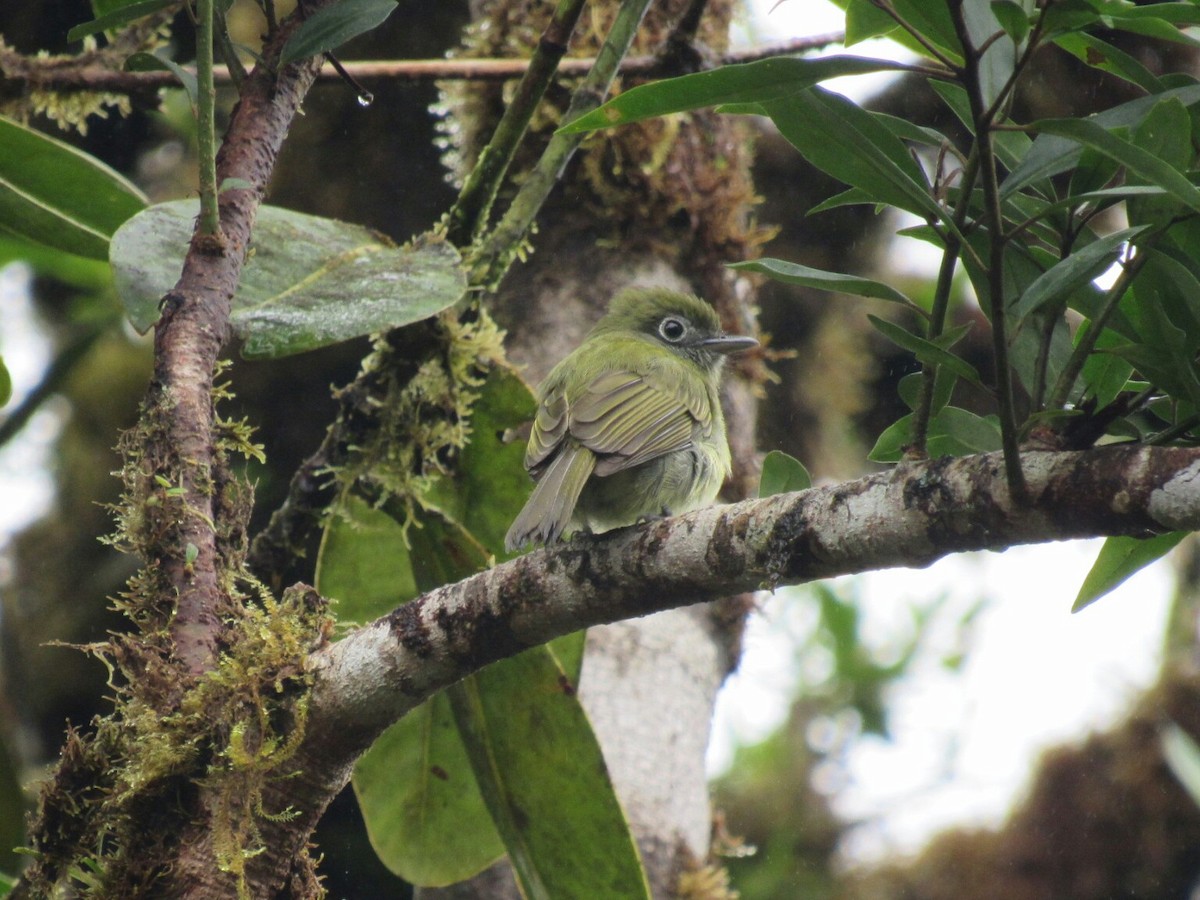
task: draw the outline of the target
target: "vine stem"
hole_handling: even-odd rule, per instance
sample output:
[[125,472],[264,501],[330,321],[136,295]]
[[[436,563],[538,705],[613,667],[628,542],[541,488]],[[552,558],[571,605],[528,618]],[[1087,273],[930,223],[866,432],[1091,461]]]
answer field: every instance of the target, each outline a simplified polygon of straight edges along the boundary
[[[564,134],[556,133],[520,188],[511,205],[497,226],[483,241],[471,260],[470,280],[473,284],[486,286],[497,283],[519,253],[537,214],[585,135],[581,133]],[[567,124],[599,106],[603,101],[633,40],[651,0],[623,0],[609,32],[588,75],[574,93],[563,121]]]
[[197,79],[198,85],[197,114],[198,124],[197,145],[199,161],[200,216],[200,233],[219,238],[221,231],[217,197],[215,119],[215,99],[213,41],[214,0],[197,0]]
[[486,228],[488,213],[532,117],[554,76],[585,3],[585,0],[559,0],[550,21],[540,38],[523,76],[490,141],[480,154],[447,218],[447,239],[456,246],[466,246]]
[[1014,501],[1024,503],[1029,496],[1021,465],[1007,331],[1007,312],[1004,294],[1004,274],[1006,243],[992,130],[996,106],[986,103],[982,90],[981,53],[974,45],[966,23],[962,0],[950,3],[951,16],[964,53],[964,80],[975,128],[976,146],[985,205],[984,216],[988,230],[989,247],[987,273],[997,400],[1006,480]]

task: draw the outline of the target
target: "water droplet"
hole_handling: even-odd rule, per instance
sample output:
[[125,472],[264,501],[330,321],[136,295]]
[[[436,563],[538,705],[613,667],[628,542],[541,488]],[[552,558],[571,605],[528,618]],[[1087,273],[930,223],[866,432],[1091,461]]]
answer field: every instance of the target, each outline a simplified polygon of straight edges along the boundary
[[357,101],[361,107],[365,108],[371,106],[374,101],[374,95],[368,91],[363,91],[357,95]]

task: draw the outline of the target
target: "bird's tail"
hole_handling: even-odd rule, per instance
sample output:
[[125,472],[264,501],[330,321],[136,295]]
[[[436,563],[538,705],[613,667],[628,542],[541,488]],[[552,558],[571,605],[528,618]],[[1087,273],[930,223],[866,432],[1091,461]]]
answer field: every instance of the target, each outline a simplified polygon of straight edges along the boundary
[[595,467],[596,458],[592,452],[582,447],[564,448],[545,471],[537,483],[531,496],[508,530],[505,541],[506,550],[512,551],[532,541],[548,544],[557,540],[568,525],[582,490]]

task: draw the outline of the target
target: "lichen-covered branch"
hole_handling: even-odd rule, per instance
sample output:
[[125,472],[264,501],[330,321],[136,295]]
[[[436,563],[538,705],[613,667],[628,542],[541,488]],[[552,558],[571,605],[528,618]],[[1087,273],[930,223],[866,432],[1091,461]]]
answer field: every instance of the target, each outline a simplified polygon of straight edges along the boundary
[[[262,65],[248,78],[217,158],[217,184],[233,179],[247,186],[224,191],[219,196],[220,234],[214,235],[197,228],[175,288],[163,299],[163,314],[155,333],[155,371],[144,418],[156,424],[147,425],[147,474],[167,478],[177,491],[174,504],[162,507],[165,522],[158,547],[138,548],[157,557],[158,591],[173,591],[178,599],[171,629],[178,657],[193,674],[204,670],[214,660],[228,592],[218,540],[222,516],[213,488],[222,476],[214,470],[212,382],[218,355],[228,335],[230,305],[248,249],[254,219],[288,128],[316,74],[318,63],[311,61],[274,72]],[[274,38],[274,56],[289,32],[283,28]]]
[[1148,535],[1172,530],[1200,528],[1200,449],[1122,445],[1079,452],[1030,452],[1023,459],[1029,492],[1027,504],[1014,503],[1008,491],[1001,453],[909,463],[852,482],[708,509],[534,552],[423,596],[311,657],[314,684],[305,739],[292,761],[304,775],[299,803],[295,781],[284,782],[277,802],[290,802],[300,815],[290,823],[269,823],[263,851],[251,868],[279,878],[327,804],[347,780],[353,762],[384,728],[435,692],[487,664],[578,629],[738,593],[893,566],[923,566],[951,553],[1100,535]]

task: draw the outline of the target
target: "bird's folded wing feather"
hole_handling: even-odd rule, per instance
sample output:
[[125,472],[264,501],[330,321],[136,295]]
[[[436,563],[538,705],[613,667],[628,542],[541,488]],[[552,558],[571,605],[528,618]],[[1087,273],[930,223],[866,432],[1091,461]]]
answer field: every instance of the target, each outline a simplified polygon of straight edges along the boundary
[[582,396],[569,406],[565,431],[597,455],[596,475],[603,476],[642,464],[660,456],[690,447],[697,423],[709,421],[707,396],[701,391],[665,387],[656,373],[642,374],[618,371],[603,374],[592,381]]

